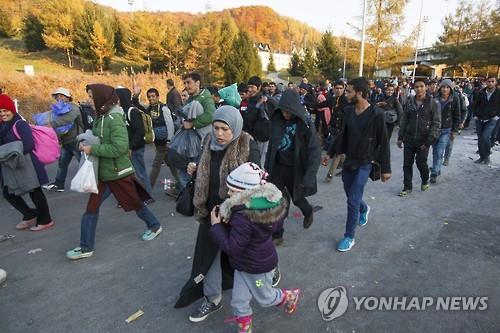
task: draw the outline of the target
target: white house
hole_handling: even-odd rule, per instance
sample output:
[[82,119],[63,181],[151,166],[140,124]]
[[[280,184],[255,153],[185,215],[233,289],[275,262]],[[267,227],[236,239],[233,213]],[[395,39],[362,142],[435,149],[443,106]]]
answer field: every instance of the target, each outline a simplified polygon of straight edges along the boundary
[[258,51],[259,56],[261,61],[263,71],[267,71],[268,66],[271,53],[272,53],[276,70],[280,70],[289,68],[292,55],[287,53],[283,53],[278,51],[273,52],[268,44],[262,43],[256,43],[255,45]]

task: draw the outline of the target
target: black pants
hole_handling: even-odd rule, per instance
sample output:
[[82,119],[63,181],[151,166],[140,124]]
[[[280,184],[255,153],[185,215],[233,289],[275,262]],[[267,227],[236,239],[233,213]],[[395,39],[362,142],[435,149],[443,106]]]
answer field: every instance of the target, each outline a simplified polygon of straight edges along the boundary
[[[278,189],[282,191],[284,196],[289,203],[287,210],[286,216],[288,216],[290,205],[291,198],[294,204],[299,208],[304,216],[308,216],[313,213],[313,208],[309,203],[306,198],[301,198],[297,200],[293,200],[294,196],[294,168],[290,166],[286,166],[276,162],[274,166],[273,174],[270,178],[270,182],[274,184]],[[283,237],[284,229],[283,227],[282,229],[277,231],[273,234],[273,238],[279,238]]]
[[429,168],[427,162],[429,148],[427,145],[425,149],[421,149],[421,145],[417,145],[406,143],[404,145],[404,161],[403,165],[404,177],[404,189],[412,189],[413,164],[414,164],[416,158],[416,163],[417,167],[420,172],[422,183],[427,183],[429,179]]
[[23,215],[23,220],[28,220],[32,219],[36,217],[38,225],[42,225],[50,223],[52,221],[49,210],[48,204],[45,196],[40,186],[39,187],[28,193],[35,206],[35,209],[29,207],[25,201],[22,196],[17,196],[9,193],[8,189],[5,185],[3,188],[3,195],[6,200],[17,210]]

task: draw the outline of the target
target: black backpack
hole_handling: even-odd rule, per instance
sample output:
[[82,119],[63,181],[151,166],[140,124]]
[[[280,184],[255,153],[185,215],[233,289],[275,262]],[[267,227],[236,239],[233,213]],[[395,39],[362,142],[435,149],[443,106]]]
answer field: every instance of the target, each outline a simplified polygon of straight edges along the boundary
[[95,112],[93,108],[89,105],[88,104],[80,103],[79,107],[81,115],[83,125],[83,129],[84,133],[87,129],[92,129],[94,120],[95,120]]

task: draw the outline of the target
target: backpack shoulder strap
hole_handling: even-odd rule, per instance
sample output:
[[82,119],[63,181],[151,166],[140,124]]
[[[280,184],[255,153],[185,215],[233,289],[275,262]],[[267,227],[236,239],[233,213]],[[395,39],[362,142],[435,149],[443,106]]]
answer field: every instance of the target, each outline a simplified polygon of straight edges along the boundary
[[21,120],[18,120],[13,124],[12,129],[13,131],[15,136],[19,139],[21,139],[21,138],[17,130],[17,126],[16,128],[17,123]]

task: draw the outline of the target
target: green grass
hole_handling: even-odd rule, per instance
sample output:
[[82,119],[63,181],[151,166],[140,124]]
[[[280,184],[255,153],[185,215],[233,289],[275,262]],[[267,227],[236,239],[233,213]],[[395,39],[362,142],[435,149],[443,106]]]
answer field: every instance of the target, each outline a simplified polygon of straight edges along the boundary
[[292,82],[297,83],[301,81],[302,77],[298,76],[290,76],[290,75],[287,70],[281,70],[278,72],[278,76],[279,78],[288,82]]
[[[27,52],[22,40],[0,38],[0,67],[3,74],[18,72],[24,73],[24,65],[34,65],[35,74],[68,74],[68,71],[81,71],[92,72],[91,66],[87,64],[83,64],[80,60],[78,56],[74,56],[74,67],[70,69],[67,65],[67,59],[65,55],[62,51],[52,50],[46,50],[35,52]],[[114,74],[120,73],[123,68],[133,66],[137,68],[139,66],[135,63],[119,57],[114,57],[111,62],[110,67],[110,72]]]

